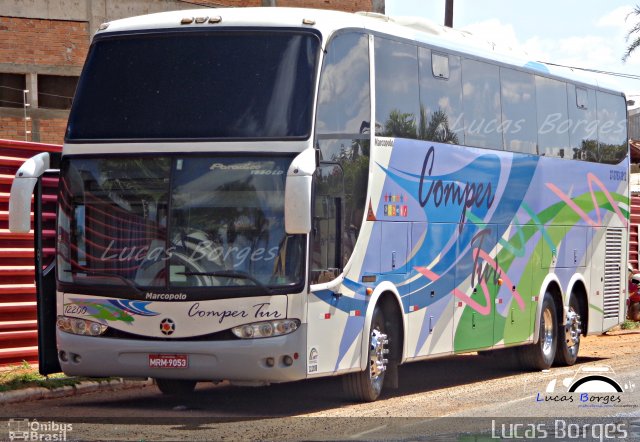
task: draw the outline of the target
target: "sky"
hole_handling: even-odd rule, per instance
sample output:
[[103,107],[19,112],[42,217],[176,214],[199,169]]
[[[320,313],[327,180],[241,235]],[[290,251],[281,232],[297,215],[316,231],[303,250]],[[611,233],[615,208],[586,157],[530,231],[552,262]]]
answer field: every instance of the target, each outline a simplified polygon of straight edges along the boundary
[[[626,19],[636,3],[622,0],[537,0],[528,2],[511,0],[454,0],[453,27],[471,32],[481,38],[525,52],[527,59],[635,75],[640,75],[640,47],[624,64],[621,60],[628,44],[626,38],[628,31],[640,17],[632,16]],[[443,25],[445,0],[386,0],[386,14],[390,16],[419,16]],[[637,103],[634,107],[640,106],[640,79],[636,80],[607,76],[607,85],[616,86],[627,94],[627,98]]]

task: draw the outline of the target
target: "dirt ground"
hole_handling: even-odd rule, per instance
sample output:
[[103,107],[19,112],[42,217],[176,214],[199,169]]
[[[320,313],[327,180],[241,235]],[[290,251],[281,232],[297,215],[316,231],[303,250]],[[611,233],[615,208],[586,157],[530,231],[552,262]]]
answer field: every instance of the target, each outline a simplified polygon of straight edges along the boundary
[[[519,417],[524,423],[534,419],[554,419],[560,415],[569,419],[615,419],[640,417],[640,329],[615,330],[582,339],[578,363],[572,367],[557,367],[539,372],[526,372],[509,366],[499,357],[488,357],[471,354],[434,359],[400,366],[400,389],[385,391],[378,401],[371,403],[355,403],[344,398],[339,377],[252,388],[200,383],[194,394],[182,400],[163,397],[154,386],[115,392],[102,392],[0,407],[0,416],[71,422],[73,426],[72,440],[191,440],[259,441],[338,440],[431,440],[432,435],[448,434],[453,431],[470,431],[490,425],[493,418]],[[536,399],[538,392],[544,392],[555,379],[560,393],[562,380],[572,378],[580,369],[609,366],[615,378],[631,388],[623,394],[621,403],[615,408],[585,407],[578,403],[542,403]]]

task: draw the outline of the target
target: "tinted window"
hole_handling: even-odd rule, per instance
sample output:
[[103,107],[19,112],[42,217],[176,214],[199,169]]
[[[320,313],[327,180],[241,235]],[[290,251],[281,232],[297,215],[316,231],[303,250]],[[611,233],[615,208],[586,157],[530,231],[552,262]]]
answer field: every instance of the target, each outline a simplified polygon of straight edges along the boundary
[[[428,140],[458,144],[462,144],[464,140],[464,130],[462,122],[462,97],[461,66],[460,57],[437,54],[426,48],[419,48],[420,78],[420,93],[421,107],[418,128],[418,138]],[[445,78],[443,71],[445,64],[447,69],[448,78]]]
[[376,134],[386,136],[409,138],[417,139],[417,127],[419,115],[418,74],[417,47],[413,45],[398,42],[380,38],[375,38],[376,99]]
[[[344,260],[343,264],[349,259],[363,220],[366,202],[366,194],[368,185],[370,152],[370,143],[368,139],[327,139],[318,141],[318,145],[323,153],[323,157],[330,161],[340,164],[344,177],[345,186],[344,190],[345,194],[343,202],[344,221],[343,232],[348,238],[343,241],[345,249],[343,254]],[[326,152],[332,152],[330,159],[325,157]]]
[[344,184],[342,170],[339,164],[323,164],[317,169],[315,179],[314,213],[313,224],[313,239],[311,247],[311,283],[318,283],[327,282],[333,279],[339,274],[339,270],[342,266],[341,258],[341,227],[343,223],[341,209],[344,198]]
[[318,134],[347,134],[351,135],[369,132],[370,118],[369,47],[367,34],[342,34],[332,39],[327,49],[323,65],[318,100],[318,106],[316,128]]
[[536,90],[538,131],[539,151],[540,155],[564,158],[571,158],[572,156],[569,151],[569,132],[567,102],[567,88],[564,82],[536,76]]
[[286,235],[284,228],[284,193],[286,173],[292,158],[271,155],[231,157],[209,155],[201,157],[120,157],[100,159],[72,159],[63,164],[58,229],[60,244],[58,251],[58,277],[61,282],[87,286],[114,285],[131,289],[134,284],[141,287],[205,287],[214,288],[276,286],[292,286],[302,279],[302,236]]
[[490,64],[473,60],[463,59],[462,66],[465,136],[465,144],[479,147],[500,148],[502,144],[502,135],[499,129],[501,125],[500,94],[499,67]]
[[509,69],[501,68],[500,72],[501,84],[502,116],[502,124],[501,128],[503,135],[505,149],[515,152],[537,154],[537,133],[535,87],[534,75]]
[[627,153],[627,137],[626,104],[624,98],[620,95],[615,95],[598,91],[597,98],[598,130],[600,162],[612,164],[616,164],[623,160]]
[[136,35],[102,38],[92,45],[75,99],[67,132],[68,139],[132,139],[269,138],[309,137],[311,124],[314,83],[319,41],[315,35],[295,32],[198,31],[190,32]]
[[363,219],[369,172],[370,138],[370,121],[369,36],[364,34],[350,33],[336,36],[329,43],[321,75],[317,121],[317,147],[320,151],[322,160],[334,164],[322,164],[316,173],[314,225],[312,240],[312,283],[333,279],[351,256]]
[[598,161],[598,142],[596,104],[596,94],[595,90],[576,87],[575,85],[568,85],[568,100],[570,124],[569,128],[570,144],[573,153],[571,158],[575,159],[591,161]]

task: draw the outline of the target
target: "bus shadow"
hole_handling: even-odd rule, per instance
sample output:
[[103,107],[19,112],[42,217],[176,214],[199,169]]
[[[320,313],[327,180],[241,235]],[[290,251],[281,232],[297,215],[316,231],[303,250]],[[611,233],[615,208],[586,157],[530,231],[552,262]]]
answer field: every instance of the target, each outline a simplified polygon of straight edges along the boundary
[[[195,392],[187,397],[165,397],[154,387],[149,387],[135,397],[124,400],[115,395],[112,399],[91,399],[69,405],[99,409],[121,409],[126,420],[136,420],[136,410],[145,410],[145,415],[152,410],[162,424],[168,424],[167,419],[189,419],[228,422],[285,417],[318,412],[356,403],[345,398],[342,393],[342,377],[332,377],[259,387],[238,387],[223,383],[217,386],[210,383],[199,383]],[[501,357],[469,354],[441,358],[407,364],[399,367],[400,388],[394,390],[386,389],[383,393],[381,400],[407,395],[432,392],[448,388],[463,386],[526,373]],[[580,357],[576,366],[603,360],[595,357]],[[143,422],[152,424],[154,420],[145,418]]]

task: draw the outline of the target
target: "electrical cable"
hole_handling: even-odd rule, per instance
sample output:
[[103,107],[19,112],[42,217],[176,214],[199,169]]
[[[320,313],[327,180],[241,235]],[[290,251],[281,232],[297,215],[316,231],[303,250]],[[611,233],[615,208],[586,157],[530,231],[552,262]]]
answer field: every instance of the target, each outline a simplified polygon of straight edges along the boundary
[[567,68],[572,69],[580,70],[599,74],[612,76],[631,79],[640,80],[640,75],[630,74],[617,72],[607,71],[596,69],[586,68],[574,66],[565,65],[556,63],[546,62],[541,61],[539,62],[547,65]]

